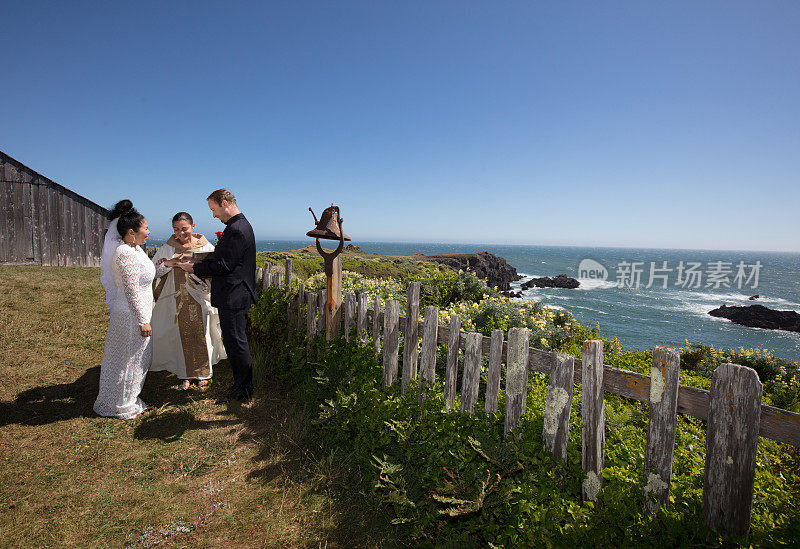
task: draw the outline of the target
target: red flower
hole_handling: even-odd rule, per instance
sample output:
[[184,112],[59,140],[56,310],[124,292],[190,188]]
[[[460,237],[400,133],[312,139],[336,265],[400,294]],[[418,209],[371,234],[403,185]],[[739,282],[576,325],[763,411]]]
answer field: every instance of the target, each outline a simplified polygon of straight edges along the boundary
[[217,239],[221,238],[223,234],[223,232],[219,231],[218,231],[214,234],[216,234]]

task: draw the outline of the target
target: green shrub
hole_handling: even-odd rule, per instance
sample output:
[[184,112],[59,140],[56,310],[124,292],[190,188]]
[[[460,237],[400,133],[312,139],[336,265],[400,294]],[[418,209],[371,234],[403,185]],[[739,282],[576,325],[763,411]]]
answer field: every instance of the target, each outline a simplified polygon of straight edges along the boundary
[[[648,408],[607,394],[606,400],[606,466],[600,507],[581,502],[580,433],[580,392],[574,392],[567,461],[555,462],[541,441],[547,377],[533,372],[529,379],[527,411],[518,425],[518,437],[503,439],[503,395],[498,414],[486,414],[479,403],[475,414],[445,413],[441,383],[422,389],[414,385],[403,396],[397,383],[387,389],[382,388],[381,361],[369,344],[339,340],[326,344],[317,339],[307,355],[304,346],[287,345],[286,303],[280,291],[267,291],[251,311],[252,333],[260,339],[274,371],[269,373],[288,381],[315,426],[317,449],[343,456],[353,473],[352,489],[361,491],[376,507],[389,514],[410,544],[429,546],[562,547],[724,546],[723,539],[707,530],[702,521],[702,495],[705,439],[703,421],[679,415],[670,506],[652,517],[643,512],[642,477]],[[769,546],[790,544],[800,533],[800,517],[796,503],[800,488],[800,453],[772,441],[760,439],[751,535],[728,541],[728,545]],[[649,371],[650,353],[611,347],[607,359],[614,365],[630,364],[639,370]]]

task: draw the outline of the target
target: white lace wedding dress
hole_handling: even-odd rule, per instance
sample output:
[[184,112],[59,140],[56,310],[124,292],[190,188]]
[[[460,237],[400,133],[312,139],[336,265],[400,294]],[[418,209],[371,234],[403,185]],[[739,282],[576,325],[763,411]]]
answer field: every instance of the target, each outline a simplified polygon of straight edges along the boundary
[[[110,322],[102,359],[98,396],[92,409],[101,416],[132,419],[146,409],[145,403],[139,398],[152,357],[152,340],[141,336],[140,326],[150,323],[153,304],[152,283],[157,269],[140,246],[132,247],[120,241],[113,254],[110,267],[113,274],[113,283],[107,287],[107,301],[110,311]],[[161,264],[159,271],[169,269]]]

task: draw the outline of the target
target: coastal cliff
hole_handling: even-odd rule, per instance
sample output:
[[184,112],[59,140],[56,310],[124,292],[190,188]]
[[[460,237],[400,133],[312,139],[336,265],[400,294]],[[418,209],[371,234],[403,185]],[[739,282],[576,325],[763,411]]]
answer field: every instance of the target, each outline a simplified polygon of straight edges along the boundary
[[446,265],[457,270],[468,270],[472,272],[479,278],[484,279],[489,287],[496,287],[501,291],[510,290],[510,283],[520,278],[515,268],[507,263],[506,259],[485,251],[481,252],[458,254],[449,254],[433,255],[417,254],[406,256],[412,259],[428,261]]
[[[510,283],[520,278],[515,268],[507,263],[504,258],[485,251],[481,252],[453,254],[436,254],[432,255],[418,254],[392,256],[366,252],[354,244],[347,244],[342,253],[343,266],[347,270],[351,270],[372,276],[406,276],[420,274],[423,262],[440,264],[455,270],[467,270],[472,272],[479,278],[484,279],[489,287],[496,287],[501,291],[510,291]],[[310,245],[290,252],[260,252],[261,261],[281,261],[290,256],[295,260],[295,269],[301,268],[303,276],[309,276],[321,268],[321,261],[314,245]]]

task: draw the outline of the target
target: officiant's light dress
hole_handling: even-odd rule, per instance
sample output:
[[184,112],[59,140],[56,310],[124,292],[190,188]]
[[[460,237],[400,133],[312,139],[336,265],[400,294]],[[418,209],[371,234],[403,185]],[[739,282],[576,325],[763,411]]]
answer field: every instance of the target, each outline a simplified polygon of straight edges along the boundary
[[150,323],[153,303],[152,294],[152,282],[156,274],[156,268],[142,249],[138,246],[133,247],[120,241],[111,259],[111,271],[113,275],[113,284],[107,287],[107,301],[110,311],[110,323],[103,354],[98,395],[93,407],[95,412],[102,416],[131,420],[145,410],[146,404],[139,398],[151,360],[152,350],[151,337],[142,337],[140,326]]
[[[209,379],[212,375],[213,365],[226,357],[221,335],[218,312],[210,303],[210,283],[180,269],[172,269],[156,281],[155,288],[156,301],[152,316],[153,340],[153,357],[150,371],[170,371],[180,379]],[[199,258],[215,249],[201,234],[192,234],[192,240],[186,245],[181,244],[174,236],[158,249],[153,259],[154,263],[162,259],[192,256]]]

